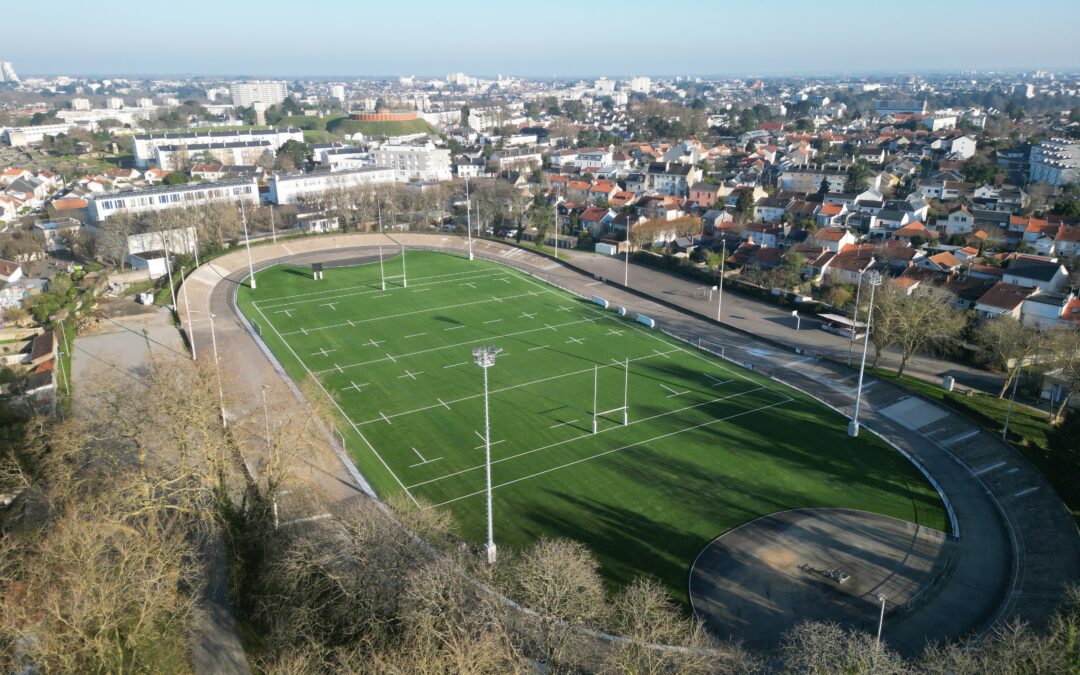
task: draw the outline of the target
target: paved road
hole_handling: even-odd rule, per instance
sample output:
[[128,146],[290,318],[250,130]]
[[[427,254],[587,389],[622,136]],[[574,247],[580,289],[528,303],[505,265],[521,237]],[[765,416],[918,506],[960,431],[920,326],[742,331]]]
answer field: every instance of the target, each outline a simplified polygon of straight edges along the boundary
[[[1019,618],[1039,623],[1047,616],[1064,582],[1080,580],[1080,539],[1069,515],[1046,481],[1007,446],[945,410],[911,412],[906,409],[907,391],[872,378],[864,399],[862,422],[914,456],[940,484],[954,510],[959,538],[951,573],[935,588],[927,590],[925,605],[888,629],[889,641],[915,649],[927,635],[943,638],[983,629],[998,621]],[[522,269],[584,295],[601,294],[613,302],[656,318],[661,327],[694,343],[703,338],[739,362],[751,361],[774,377],[809,392],[841,411],[851,410],[854,373],[842,365],[794,353],[773,341],[757,343],[744,332],[727,329],[711,320],[593,280],[589,257],[569,260],[581,269],[495,242],[478,241],[476,253]],[[201,359],[210,349],[208,310],[215,314],[220,361],[230,373],[231,411],[253,408],[262,383],[287,392],[291,389],[230,307],[237,282],[245,276],[247,259],[241,250],[204,265],[189,278],[193,339]],[[365,247],[392,243],[385,235],[351,234],[299,240],[251,249],[257,266],[323,250],[329,259],[358,254]],[[323,488],[326,504],[357,497],[356,471],[339,454],[329,453],[305,458],[296,480]],[[642,268],[640,293],[648,289],[658,298],[684,306],[695,301],[685,282]],[[455,236],[403,234],[393,237],[408,246],[462,251],[466,242]],[[821,331],[800,331],[796,337],[812,336],[814,350],[846,354],[847,342]],[[776,330],[787,317],[766,314],[759,320],[750,318],[751,305],[746,305],[742,317],[752,328]],[[185,316],[185,297],[180,296],[180,316]]]

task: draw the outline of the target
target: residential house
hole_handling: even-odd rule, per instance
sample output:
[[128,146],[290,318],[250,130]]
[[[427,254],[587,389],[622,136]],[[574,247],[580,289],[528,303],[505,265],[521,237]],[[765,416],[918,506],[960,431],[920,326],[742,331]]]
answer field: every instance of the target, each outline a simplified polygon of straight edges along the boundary
[[1039,292],[1028,296],[1024,301],[1021,311],[1021,319],[1024,324],[1040,330],[1046,330],[1066,326],[1077,327],[1080,320],[1080,302],[1073,293],[1047,293]]
[[844,228],[840,227],[829,227],[818,230],[813,236],[813,241],[824,249],[836,252],[840,252],[844,248],[857,242],[856,236]]
[[1062,257],[1071,257],[1080,255],[1080,226],[1068,225],[1061,225],[1056,235],[1053,250],[1054,255]]
[[711,234],[717,231],[723,223],[732,223],[734,220],[733,215],[724,210],[714,210],[707,210],[702,217],[703,230],[707,234]]
[[754,219],[759,221],[768,222],[781,222],[787,210],[793,200],[789,198],[778,196],[771,196],[757,202],[754,209]]
[[847,213],[847,209],[846,205],[842,204],[822,203],[817,209],[815,213],[815,221],[819,227],[824,227],[838,225],[843,222],[843,216]]
[[715,205],[720,197],[722,186],[717,184],[698,182],[689,189],[689,199],[697,204],[701,207],[707,209]]
[[1045,292],[1059,292],[1065,287],[1068,276],[1067,269],[1054,258],[1041,258],[1030,256],[1017,256],[1009,264],[1003,277],[1004,282],[1030,288],[1037,288]]
[[784,231],[782,226],[768,223],[751,223],[744,226],[742,234],[743,239],[751,239],[763,246],[774,248],[779,246]]
[[12,283],[19,280],[24,275],[20,263],[0,259],[0,282],[7,283]]
[[697,183],[700,176],[700,169],[693,165],[663,162],[654,162],[649,165],[645,175],[647,188],[665,195],[688,196],[690,185]]
[[579,218],[579,226],[583,229],[587,229],[593,238],[598,238],[603,231],[606,225],[614,220],[617,215],[615,211],[609,208],[595,207],[588,207],[582,213]]
[[1032,288],[1017,285],[1005,282],[997,282],[976,303],[975,310],[980,319],[993,319],[1003,317],[1010,317],[1020,321],[1021,315],[1021,310],[1025,300],[1035,292]]
[[936,272],[950,274],[959,270],[963,266],[963,262],[951,252],[946,251],[922,258],[915,262],[915,265]]
[[850,284],[858,284],[864,273],[880,264],[876,259],[874,246],[866,245],[862,246],[852,245],[839,252],[826,251],[817,259],[807,264],[813,275],[825,279],[831,283]]
[[972,233],[975,229],[975,219],[971,211],[965,206],[960,206],[949,213],[944,228],[946,236],[965,235]]
[[908,224],[903,227],[892,232],[892,238],[899,240],[904,240],[914,244],[917,242],[929,242],[937,238],[936,232],[931,231],[921,222],[916,221]]

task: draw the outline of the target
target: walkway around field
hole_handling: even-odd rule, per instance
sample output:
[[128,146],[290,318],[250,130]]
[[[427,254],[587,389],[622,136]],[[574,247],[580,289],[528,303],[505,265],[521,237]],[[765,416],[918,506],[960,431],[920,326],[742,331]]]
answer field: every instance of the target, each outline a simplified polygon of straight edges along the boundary
[[[950,412],[910,414],[907,391],[871,378],[864,393],[863,427],[876,430],[916,459],[933,477],[950,500],[960,538],[951,573],[925,597],[925,604],[906,618],[885,628],[888,641],[909,653],[920,647],[926,635],[944,639],[983,629],[996,622],[1017,618],[1041,624],[1058,598],[1063,583],[1080,580],[1080,539],[1067,511],[1045,480],[1009,447]],[[694,299],[680,279],[654,280],[651,291],[660,301],[598,283],[582,259],[561,262],[497,242],[474,241],[478,255],[517,268],[583,295],[597,295],[658,320],[658,326],[695,345],[703,340],[736,361],[748,362],[780,381],[813,394],[827,404],[845,412],[851,408],[854,379],[851,369],[792,351],[773,341],[758,341],[743,332],[722,327],[710,319],[674,305],[680,296]],[[217,340],[222,363],[229,370],[236,399],[245,410],[255,409],[263,382],[283,391],[290,390],[236,314],[229,311],[237,283],[247,276],[247,258],[240,249],[201,267],[188,278],[193,337],[200,359],[210,355],[209,311],[217,315]],[[292,257],[327,260],[356,258],[359,248],[391,243],[379,234],[350,234],[294,240],[250,249],[257,267]],[[335,502],[357,496],[356,472],[342,453],[329,451],[322,456],[304,458],[298,481],[323,488],[325,500]],[[395,239],[410,247],[462,252],[466,241],[451,235],[395,234]],[[180,316],[186,320],[185,295],[180,293]],[[631,268],[633,286],[641,268]]]

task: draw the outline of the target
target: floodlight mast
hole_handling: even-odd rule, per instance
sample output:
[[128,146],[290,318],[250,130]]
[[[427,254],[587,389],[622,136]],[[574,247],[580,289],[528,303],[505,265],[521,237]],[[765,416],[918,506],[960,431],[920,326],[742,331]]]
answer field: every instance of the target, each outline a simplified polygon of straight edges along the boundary
[[468,176],[464,176],[466,197],[467,217],[468,254],[468,260],[472,261],[474,259],[471,226],[471,205],[469,193],[469,187]]
[[868,273],[867,281],[870,286],[870,301],[866,321],[866,331],[864,339],[864,343],[854,407],[852,418],[848,426],[848,436],[857,437],[859,430],[859,413],[866,361],[868,344],[870,339],[870,335],[875,292],[876,288],[883,284],[884,278],[880,272],[873,270]]
[[502,348],[490,345],[473,349],[472,353],[475,363],[483,370],[484,398],[484,433],[487,511],[487,541],[485,549],[488,563],[495,564],[497,555],[496,546],[493,539],[493,518],[492,495],[491,464],[490,422],[488,376],[487,370],[495,364],[495,359]]

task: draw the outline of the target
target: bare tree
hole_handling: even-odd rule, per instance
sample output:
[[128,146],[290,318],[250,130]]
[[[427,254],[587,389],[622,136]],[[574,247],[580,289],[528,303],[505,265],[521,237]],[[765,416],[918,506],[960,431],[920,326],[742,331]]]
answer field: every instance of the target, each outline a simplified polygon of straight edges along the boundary
[[875,645],[875,639],[870,634],[844,628],[833,623],[807,622],[797,626],[784,635],[781,651],[784,672],[796,673],[835,674],[897,675],[910,672],[903,659],[887,647]]
[[975,331],[974,339],[985,351],[992,363],[1006,372],[1005,380],[999,392],[998,398],[1003,398],[1009,387],[1029,360],[1040,352],[1044,345],[1043,336],[1036,330],[1010,317],[1002,317],[997,319],[982,322]]
[[1058,407],[1052,414],[1052,422],[1060,419],[1071,399],[1080,388],[1080,332],[1071,326],[1053,330],[1047,337],[1049,349],[1051,355],[1047,374],[1058,380],[1067,392],[1062,398]]
[[902,376],[909,360],[916,352],[934,348],[942,349],[960,333],[966,324],[967,319],[965,314],[951,308],[943,297],[930,293],[916,293],[908,295],[890,285],[886,288],[880,289],[875,300],[873,323],[871,327],[872,337],[875,343],[875,366],[883,346],[890,344],[897,347],[901,353],[901,360],[897,370],[897,377]]

